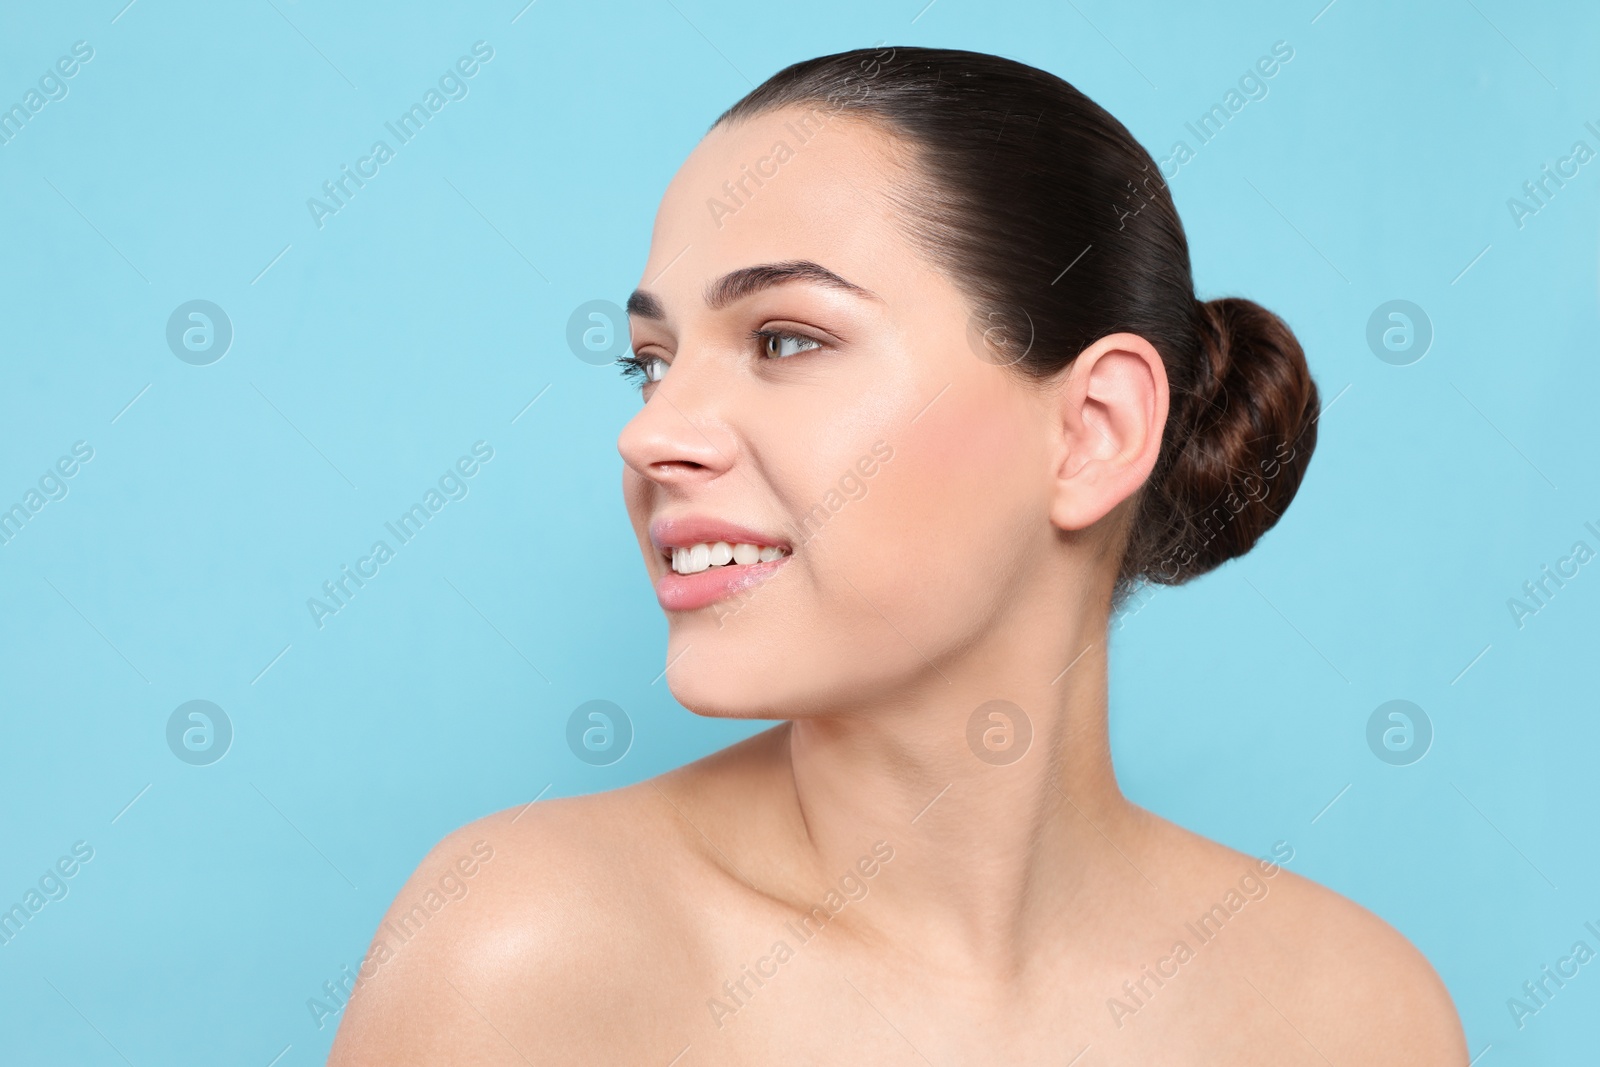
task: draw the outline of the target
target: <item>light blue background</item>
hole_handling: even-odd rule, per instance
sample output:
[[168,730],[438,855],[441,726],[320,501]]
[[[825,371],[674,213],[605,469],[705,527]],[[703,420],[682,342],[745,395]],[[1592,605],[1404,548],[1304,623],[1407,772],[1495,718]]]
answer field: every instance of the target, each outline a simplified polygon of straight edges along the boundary
[[[1600,962],[1518,1031],[1505,1002],[1600,920],[1595,777],[1600,563],[1590,564],[1519,630],[1505,602],[1600,522],[1596,450],[1597,160],[1518,228],[1506,201],[1600,125],[1599,14],[1591,5],[1474,0],[1216,5],[812,3],[780,10],[705,0],[361,5],[103,0],[0,11],[0,106],[15,102],[79,39],[95,56],[0,152],[0,508],[17,501],[79,439],[95,456],[0,553],[0,906],[9,906],[79,839],[96,855],[0,954],[0,1060],[84,1064],[321,1063],[335,1029],[314,1026],[305,1002],[361,956],[385,905],[426,850],[450,829],[499,807],[613,787],[661,772],[761,727],[696,720],[659,683],[665,634],[621,506],[615,436],[638,402],[614,371],[577,360],[564,341],[568,315],[585,300],[620,300],[639,281],[659,194],[711,120],[755,83],[793,60],[883,41],[995,51],[1061,74],[1117,115],[1159,157],[1279,39],[1294,59],[1172,181],[1203,295],[1246,294],[1283,314],[1302,338],[1328,408],[1309,475],[1282,523],[1249,556],[1182,590],[1161,589],[1122,619],[1113,644],[1113,734],[1123,785],[1136,802],[1250,853],[1290,841],[1294,868],[1369,906],[1413,939],[1447,980],[1480,1064],[1572,1062],[1600,1032]],[[320,631],[305,603],[479,439],[495,458]],[[321,230],[305,204],[480,39],[495,58]],[[636,725],[632,751],[609,768],[580,763],[563,740],[567,714],[594,697],[617,701]],[[221,704],[237,732],[226,758],[205,768],[179,762],[165,744],[167,716],[191,698]],[[1437,732],[1424,760],[1394,768],[1367,749],[1367,716],[1393,697],[1418,702]],[[236,336],[220,363],[191,367],[166,348],[168,314],[196,297],[225,307]],[[1436,334],[1420,363],[1389,366],[1366,346],[1367,317],[1391,298],[1422,305]]]

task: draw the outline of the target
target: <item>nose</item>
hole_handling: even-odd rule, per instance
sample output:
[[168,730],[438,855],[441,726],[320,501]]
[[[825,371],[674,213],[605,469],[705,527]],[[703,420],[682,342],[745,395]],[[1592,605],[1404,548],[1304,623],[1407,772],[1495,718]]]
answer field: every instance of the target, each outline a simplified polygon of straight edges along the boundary
[[723,416],[716,383],[697,366],[693,357],[681,353],[639,412],[621,429],[617,448],[627,466],[642,477],[658,485],[681,488],[715,479],[732,467],[738,452],[738,438]]

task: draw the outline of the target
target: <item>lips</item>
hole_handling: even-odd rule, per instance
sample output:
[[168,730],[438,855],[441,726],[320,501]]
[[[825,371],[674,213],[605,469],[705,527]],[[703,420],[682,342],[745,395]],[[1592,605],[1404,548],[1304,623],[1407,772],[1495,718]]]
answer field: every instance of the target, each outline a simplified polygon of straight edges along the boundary
[[[651,524],[649,533],[664,570],[655,584],[658,601],[665,611],[690,611],[705,607],[748,590],[770,578],[789,560],[792,551],[787,540],[743,526],[707,517],[690,516],[672,519],[661,519]],[[695,546],[716,546],[720,543],[729,546],[754,546],[759,549],[783,551],[778,558],[746,563],[731,561],[721,565],[707,565],[703,555],[692,565],[705,568],[692,573],[678,573],[671,567],[675,550],[687,561],[687,551],[695,551]],[[728,553],[713,550],[712,558],[721,558]],[[748,549],[738,555],[749,556]]]

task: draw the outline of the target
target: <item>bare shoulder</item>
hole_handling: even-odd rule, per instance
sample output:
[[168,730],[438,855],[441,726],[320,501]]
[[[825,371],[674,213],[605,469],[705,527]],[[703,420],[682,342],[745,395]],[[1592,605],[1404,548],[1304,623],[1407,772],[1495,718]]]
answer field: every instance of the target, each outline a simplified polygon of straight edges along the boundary
[[[1282,961],[1285,950],[1292,955],[1273,970],[1285,1000],[1330,1036],[1329,1056],[1344,1054],[1358,1062],[1372,1063],[1464,1065],[1468,1058],[1464,1035],[1451,995],[1430,962],[1403,934],[1367,908],[1298,874],[1285,870],[1274,879],[1281,906],[1269,949]],[[1290,1009],[1277,1004],[1280,1013]]]
[[[602,1052],[594,1046],[631,975],[668,973],[692,955],[691,924],[682,922],[684,894],[672,892],[673,883],[693,882],[692,857],[651,781],[606,793],[540,802],[495,813],[450,833],[431,850],[395,897],[361,966],[329,1060],[336,1067],[462,1062],[482,1063],[581,1062]],[[682,927],[683,936],[661,936]]]
[[1292,843],[1279,842],[1261,857],[1249,856],[1160,820],[1165,826],[1157,830],[1179,859],[1184,894],[1202,936],[1213,930],[1201,917],[1211,915],[1214,926],[1228,925],[1217,940],[1229,942],[1227,951],[1243,984],[1244,1003],[1265,1002],[1267,1024],[1279,1019],[1322,1056],[1339,1063],[1463,1065],[1469,1058],[1459,1018],[1447,988],[1425,956],[1401,933],[1367,908],[1285,867],[1296,856]]

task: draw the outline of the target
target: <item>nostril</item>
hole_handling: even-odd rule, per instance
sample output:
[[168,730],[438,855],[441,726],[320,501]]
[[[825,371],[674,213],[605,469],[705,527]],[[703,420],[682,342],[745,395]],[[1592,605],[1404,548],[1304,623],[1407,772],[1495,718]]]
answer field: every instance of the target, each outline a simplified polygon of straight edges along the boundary
[[691,474],[708,469],[705,465],[697,462],[685,460],[672,460],[668,461],[660,461],[651,464],[652,471],[664,476],[669,476],[675,474]]

